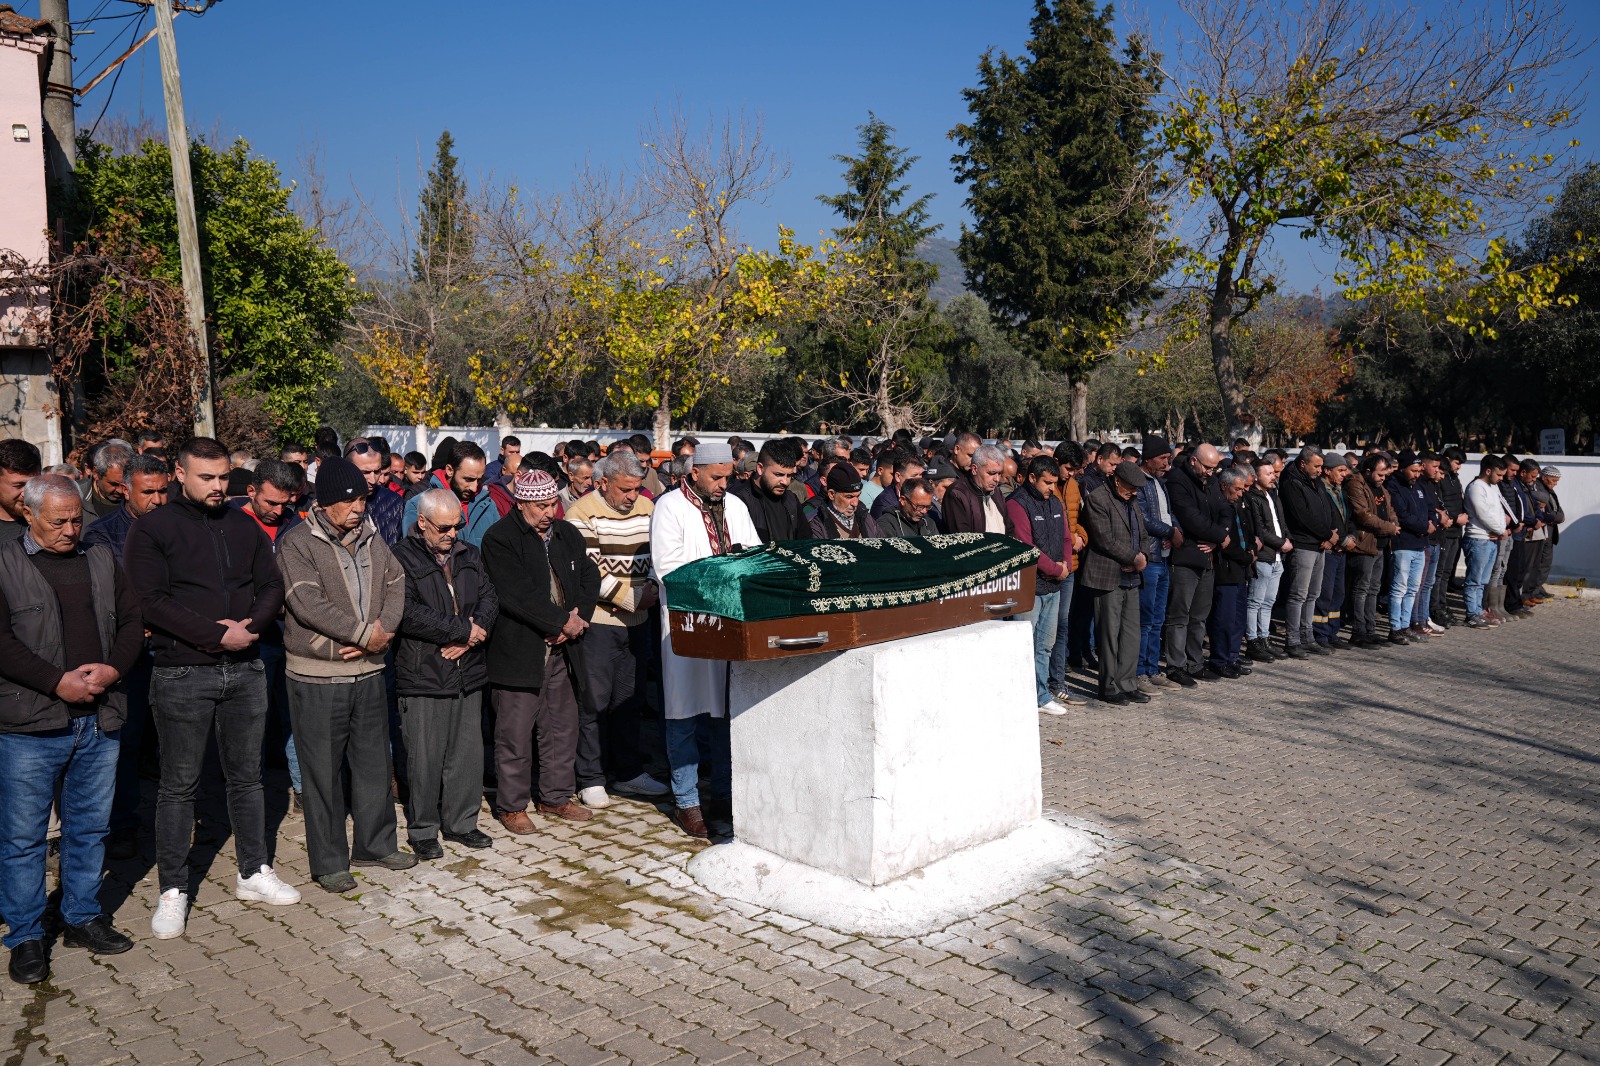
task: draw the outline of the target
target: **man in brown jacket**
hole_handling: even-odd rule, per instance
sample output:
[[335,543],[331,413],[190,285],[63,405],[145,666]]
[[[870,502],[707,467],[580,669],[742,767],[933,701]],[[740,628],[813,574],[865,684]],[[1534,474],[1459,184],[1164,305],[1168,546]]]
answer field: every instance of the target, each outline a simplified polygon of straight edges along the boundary
[[[416,865],[416,855],[398,850],[391,780],[384,655],[405,613],[405,572],[366,516],[368,490],[364,476],[351,462],[334,457],[320,463],[315,485],[317,502],[307,520],[282,535],[276,553],[286,588],[285,651],[291,718],[303,780],[303,803],[311,874],[329,892],[350,892],[356,887],[350,866],[378,866],[398,870]],[[353,816],[355,837],[353,850],[345,829],[347,815]],[[348,811],[342,782],[347,764],[350,795]]]
[[1015,535],[1012,522],[1006,511],[1005,500],[1000,490],[1005,457],[999,449],[986,445],[973,450],[969,468],[956,479],[946,496],[942,510],[945,530],[950,533],[989,532]]

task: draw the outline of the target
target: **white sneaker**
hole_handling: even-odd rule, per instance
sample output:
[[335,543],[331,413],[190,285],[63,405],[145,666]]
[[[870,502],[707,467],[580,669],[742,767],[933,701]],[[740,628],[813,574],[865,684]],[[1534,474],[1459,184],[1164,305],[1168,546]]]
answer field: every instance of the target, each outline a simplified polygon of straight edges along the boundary
[[603,786],[591,786],[580,790],[578,797],[580,804],[588,808],[599,809],[609,808],[611,801]]
[[185,932],[188,904],[188,898],[186,893],[178,889],[171,889],[162,893],[158,901],[158,905],[151,921],[151,930],[154,937],[161,940],[177,938]]
[[283,882],[271,867],[262,865],[257,873],[248,878],[239,875],[236,884],[236,895],[239,900],[262,902],[275,906],[285,906],[300,902],[301,896],[297,889]]
[[1053,701],[1039,705],[1038,708],[1039,713],[1055,716],[1063,716],[1067,714],[1067,710],[1062,706]]
[[619,794],[646,797],[658,797],[668,795],[671,791],[670,786],[662,783],[646,773],[642,773],[629,781],[617,783],[612,790]]
[[1445,632],[1445,627],[1439,625],[1430,619],[1426,624],[1426,628],[1430,633],[1441,634]]

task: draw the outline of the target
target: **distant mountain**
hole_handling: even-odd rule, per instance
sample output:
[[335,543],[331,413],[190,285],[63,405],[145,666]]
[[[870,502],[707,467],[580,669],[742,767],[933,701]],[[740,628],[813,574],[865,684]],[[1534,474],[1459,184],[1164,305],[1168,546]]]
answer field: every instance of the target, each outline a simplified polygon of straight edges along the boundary
[[956,253],[957,245],[955,241],[934,237],[924,239],[917,247],[917,258],[938,268],[939,276],[929,293],[941,307],[957,296],[967,291],[964,278],[964,271]]

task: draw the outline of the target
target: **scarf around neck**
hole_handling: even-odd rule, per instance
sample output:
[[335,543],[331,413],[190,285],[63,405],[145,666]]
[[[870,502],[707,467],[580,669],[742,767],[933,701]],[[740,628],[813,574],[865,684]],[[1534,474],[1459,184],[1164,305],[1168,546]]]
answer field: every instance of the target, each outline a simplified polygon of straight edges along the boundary
[[704,498],[689,481],[683,483],[683,493],[686,499],[699,511],[711,545],[713,556],[720,556],[728,553],[731,548],[731,538],[726,518],[725,501],[712,501]]

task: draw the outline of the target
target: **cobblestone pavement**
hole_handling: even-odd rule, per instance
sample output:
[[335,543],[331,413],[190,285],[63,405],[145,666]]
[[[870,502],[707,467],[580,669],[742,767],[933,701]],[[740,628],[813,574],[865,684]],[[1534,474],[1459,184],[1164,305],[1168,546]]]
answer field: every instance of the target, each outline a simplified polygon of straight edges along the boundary
[[[699,894],[681,869],[693,849],[652,807],[623,802],[582,829],[546,822],[532,839],[497,834],[494,850],[470,854],[447,843],[447,859],[403,874],[369,870],[356,893],[341,898],[308,887],[303,905],[277,910],[233,901],[229,852],[212,862],[185,939],[157,943],[147,934],[153,884],[145,861],[118,868],[108,888],[120,924],[139,939],[131,953],[102,959],[58,946],[53,983],[30,990],[0,981],[0,1055],[6,1063],[568,1063],[1140,1063],[1567,1063],[1600,1061],[1600,862],[1599,603],[1564,602],[1494,632],[1455,631],[1431,645],[1320,659],[1114,712],[1093,709],[1043,723],[1046,803],[1099,832],[1106,850],[1099,866],[938,934],[912,940],[858,939]],[[301,823],[289,817],[280,828],[280,870],[306,882]]]

